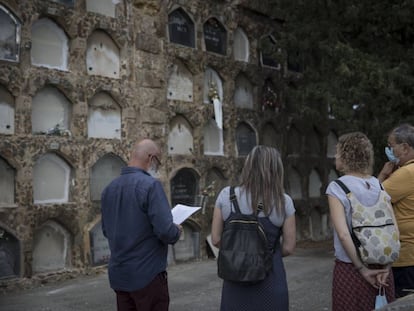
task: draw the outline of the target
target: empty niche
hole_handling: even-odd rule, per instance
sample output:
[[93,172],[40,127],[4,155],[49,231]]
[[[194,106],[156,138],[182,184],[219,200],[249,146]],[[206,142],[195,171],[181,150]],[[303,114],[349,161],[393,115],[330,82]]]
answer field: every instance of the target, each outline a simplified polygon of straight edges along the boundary
[[276,148],[278,147],[278,135],[272,124],[266,123],[263,129],[263,131],[262,144],[268,146]]
[[188,102],[193,102],[193,77],[191,73],[183,63],[179,62],[175,62],[177,63],[172,64],[170,68],[170,74],[168,80],[167,95],[167,99],[172,100],[178,100]]
[[105,187],[114,179],[120,175],[122,168],[126,166],[125,162],[117,156],[113,154],[106,154],[97,161],[92,167],[91,172],[90,183],[91,193],[90,193],[92,201],[101,201],[101,194]]
[[97,138],[105,138],[112,139],[110,138],[121,139],[121,110],[119,106],[113,99],[111,96],[104,92],[100,92],[93,96],[89,102],[88,109],[88,137]]
[[67,70],[68,50],[68,40],[66,35],[63,30],[52,21],[50,19],[44,18],[35,22],[32,27],[32,32],[31,61],[33,65],[63,70]]
[[0,59],[10,61],[19,61],[20,41],[20,36],[21,26],[18,20],[7,8],[0,4]]
[[260,54],[260,61],[262,66],[264,67],[268,67],[276,69],[280,69],[280,63],[277,57],[280,53],[281,49],[277,46],[276,41],[273,36],[269,35],[261,39],[259,44]]
[[[0,159],[0,177],[1,175],[0,182],[0,205],[7,205],[14,204],[15,192],[15,169],[8,164],[1,156]],[[1,242],[1,236],[0,239]]]
[[32,134],[50,134],[60,132],[52,130],[57,128],[63,131],[68,131],[70,127],[70,122],[72,111],[72,105],[66,97],[55,87],[47,86],[39,91],[34,97],[32,101]]
[[46,153],[39,158],[34,165],[33,172],[33,195],[35,204],[56,203],[61,203],[68,202],[69,198],[70,179],[71,175],[71,169],[65,161],[55,154],[51,153]]
[[236,87],[234,97],[235,106],[241,108],[252,109],[254,108],[253,95],[253,87],[252,85],[245,75],[241,74],[239,74],[236,79]]
[[108,263],[110,256],[110,250],[108,241],[103,234],[102,227],[102,221],[98,221],[92,228],[89,232],[90,244],[91,257],[91,261],[93,266],[103,265]]
[[291,155],[299,155],[300,153],[302,143],[301,142],[301,136],[299,132],[296,127],[292,126],[289,131],[288,134],[287,140],[289,141],[288,148],[288,154]]
[[339,178],[339,177],[335,169],[331,169],[329,172],[328,177],[328,182],[330,182]]
[[207,51],[212,52],[223,55],[226,55],[227,45],[227,34],[226,30],[222,24],[215,18],[210,18],[203,24],[203,29],[205,49]]
[[211,68],[208,67],[205,72],[204,77],[203,101],[205,103],[212,103],[212,99],[214,96],[218,96],[218,98],[221,102],[223,99],[223,86],[222,81],[220,77],[216,71]]
[[336,147],[338,140],[337,136],[336,135],[333,131],[330,131],[327,138],[327,157],[330,158],[334,158],[336,153]]
[[240,156],[244,156],[248,155],[251,150],[257,145],[256,133],[251,126],[244,122],[242,122],[237,126],[236,131],[236,140],[238,155]]
[[61,270],[70,266],[71,242],[71,238],[69,232],[59,224],[54,221],[49,220],[40,227],[35,233],[33,239],[34,244],[33,247],[33,254],[32,269],[34,273],[38,273],[52,271]]
[[104,31],[96,30],[91,35],[88,39],[87,45],[86,60],[87,72],[91,75],[98,75],[113,78],[119,78],[120,62],[120,53],[119,49],[109,35],[107,35]]
[[288,182],[288,187],[289,191],[288,192],[291,197],[296,200],[298,199],[302,199],[303,196],[302,191],[301,180],[299,172],[295,169],[294,168],[290,170],[289,171],[287,180]]
[[308,187],[309,197],[312,198],[319,198],[321,195],[321,188],[322,184],[320,176],[318,172],[314,169],[313,169],[309,177],[309,183]]
[[194,23],[190,17],[182,8],[178,8],[170,13],[168,17],[168,28],[169,40],[170,42],[194,48],[195,46],[195,30]]
[[10,233],[6,230],[0,227],[0,280],[4,279],[9,278],[19,277],[20,273],[20,244],[18,240]]
[[15,124],[14,126],[15,110],[15,101],[13,97],[4,87],[0,86],[0,134],[14,134]]
[[193,206],[195,201],[196,195],[198,194],[199,176],[196,171],[190,168],[181,168],[176,174],[170,181],[171,198],[172,206],[174,206],[177,204],[183,204]]
[[233,55],[235,60],[239,61],[248,62],[249,58],[249,55],[250,47],[248,38],[244,31],[240,28],[237,28],[234,33],[234,38]]
[[177,116],[171,121],[170,126],[170,131],[168,137],[168,154],[184,154],[189,155],[193,153],[193,142],[192,129],[190,125],[185,118],[181,116]]
[[210,119],[207,123],[204,128],[204,154],[209,155],[223,155],[223,130],[219,129],[216,123],[213,119]]
[[111,17],[115,17],[115,13],[116,5],[122,0],[86,0],[86,10],[89,12],[98,13],[107,16]]

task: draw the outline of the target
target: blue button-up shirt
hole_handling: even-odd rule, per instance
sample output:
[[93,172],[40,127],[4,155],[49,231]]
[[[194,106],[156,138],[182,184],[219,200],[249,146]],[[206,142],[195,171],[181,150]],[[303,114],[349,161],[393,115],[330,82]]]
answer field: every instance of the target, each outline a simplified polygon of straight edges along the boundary
[[149,284],[157,274],[165,270],[167,266],[168,244],[174,244],[178,239],[180,234],[177,226],[173,223],[170,205],[160,182],[141,169],[129,166],[122,168],[121,176],[112,181],[103,191],[101,199],[102,224],[103,234],[108,240],[111,253],[108,268],[108,272],[110,284],[113,289],[131,292],[142,288]]

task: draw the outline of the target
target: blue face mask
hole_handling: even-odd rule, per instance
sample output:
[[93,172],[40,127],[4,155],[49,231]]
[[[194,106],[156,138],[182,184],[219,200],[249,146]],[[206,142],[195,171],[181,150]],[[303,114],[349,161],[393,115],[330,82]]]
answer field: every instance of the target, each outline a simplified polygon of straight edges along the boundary
[[385,147],[385,153],[389,161],[394,162],[392,163],[398,164],[399,160],[394,154],[393,152],[393,148],[389,147]]

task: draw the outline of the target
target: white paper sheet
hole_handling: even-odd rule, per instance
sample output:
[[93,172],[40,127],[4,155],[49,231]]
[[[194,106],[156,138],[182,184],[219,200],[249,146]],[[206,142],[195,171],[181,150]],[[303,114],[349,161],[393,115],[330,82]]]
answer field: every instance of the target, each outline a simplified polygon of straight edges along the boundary
[[173,222],[176,224],[180,224],[183,222],[192,215],[192,214],[201,209],[201,207],[197,207],[189,206],[181,204],[177,204],[172,210]]

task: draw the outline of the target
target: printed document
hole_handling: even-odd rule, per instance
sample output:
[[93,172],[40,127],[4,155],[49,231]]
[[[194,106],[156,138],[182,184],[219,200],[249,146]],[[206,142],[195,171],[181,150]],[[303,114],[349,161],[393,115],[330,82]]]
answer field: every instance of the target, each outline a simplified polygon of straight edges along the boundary
[[182,223],[194,213],[200,209],[201,209],[201,207],[197,207],[189,206],[181,204],[177,204],[172,210],[173,222],[176,224],[180,224]]

